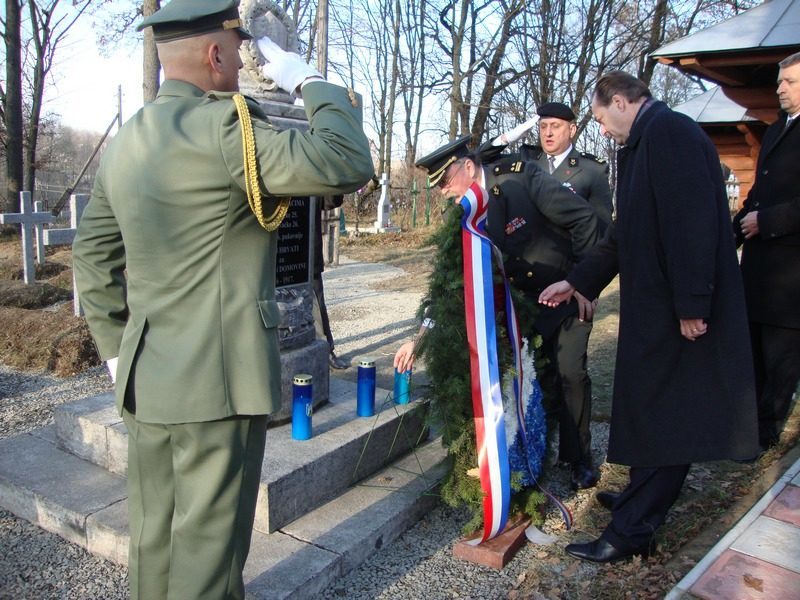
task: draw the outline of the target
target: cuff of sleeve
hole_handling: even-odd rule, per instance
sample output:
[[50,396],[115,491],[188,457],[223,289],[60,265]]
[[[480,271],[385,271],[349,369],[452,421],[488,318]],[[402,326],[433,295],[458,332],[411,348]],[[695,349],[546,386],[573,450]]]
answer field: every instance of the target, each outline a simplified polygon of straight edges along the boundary
[[676,312],[679,319],[705,319],[709,317],[711,305],[711,294],[694,294],[680,298],[676,298],[675,305]]

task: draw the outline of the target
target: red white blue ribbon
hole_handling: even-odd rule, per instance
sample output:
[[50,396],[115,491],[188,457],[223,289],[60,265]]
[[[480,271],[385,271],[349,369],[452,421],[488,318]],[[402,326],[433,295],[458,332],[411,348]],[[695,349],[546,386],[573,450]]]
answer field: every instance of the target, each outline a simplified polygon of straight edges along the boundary
[[[502,256],[486,235],[487,194],[475,181],[460,201],[465,214],[462,218],[462,243],[466,324],[470,358],[472,398],[480,479],[483,492],[484,530],[482,536],[467,542],[476,545],[501,533],[507,521],[511,494],[510,483],[510,470],[505,430],[500,368],[498,358],[492,265],[494,256],[503,275],[508,338],[512,349],[515,371],[513,385],[515,410],[524,448],[527,448],[524,407],[522,396],[523,369],[522,364],[522,341],[509,283],[503,270]],[[572,514],[557,498],[539,486],[542,490],[559,508],[569,529],[572,522]]]
[[480,479],[483,492],[484,531],[482,537],[469,542],[476,544],[492,538],[499,534],[505,526],[508,516],[511,491],[499,365],[497,352],[492,267],[493,246],[485,232],[486,210],[486,194],[477,183],[473,183],[460,202],[464,210],[462,221],[462,240],[466,325],[470,358],[472,398]]

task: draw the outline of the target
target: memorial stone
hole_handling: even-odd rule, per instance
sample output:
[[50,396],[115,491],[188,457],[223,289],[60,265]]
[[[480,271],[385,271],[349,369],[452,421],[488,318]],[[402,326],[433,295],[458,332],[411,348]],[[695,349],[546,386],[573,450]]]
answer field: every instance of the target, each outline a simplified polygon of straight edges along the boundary
[[[313,403],[315,407],[329,398],[328,346],[326,340],[317,340],[313,316],[313,291],[311,285],[314,265],[313,260],[313,210],[318,210],[316,199],[295,197],[291,200],[289,212],[280,227],[278,235],[278,258],[276,268],[276,298],[281,314],[279,329],[282,369],[282,408],[271,416],[272,422],[285,422],[291,417],[292,401],[292,377],[298,373],[307,373],[313,377]],[[282,48],[295,52],[299,51],[297,34],[293,24],[278,5],[270,0],[241,0],[239,11],[246,29],[252,34],[254,39],[243,43],[240,52],[244,66],[240,73],[239,86],[242,93],[258,101],[274,126],[279,129],[294,128],[307,131],[308,123],[304,109],[294,104],[294,98],[261,73],[260,64],[264,63],[254,40],[267,35]]]
[[[49,228],[43,231],[43,244],[46,246],[59,245],[71,245],[76,234],[78,225],[83,212],[89,200],[89,194],[75,194],[70,197],[70,228]],[[81,316],[83,313],[80,302],[78,289],[73,272],[73,312],[75,316]]]

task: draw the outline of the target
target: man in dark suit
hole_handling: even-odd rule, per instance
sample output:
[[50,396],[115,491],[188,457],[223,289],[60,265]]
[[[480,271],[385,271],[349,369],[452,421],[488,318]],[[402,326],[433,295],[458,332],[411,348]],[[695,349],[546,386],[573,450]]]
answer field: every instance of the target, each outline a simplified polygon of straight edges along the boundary
[[[511,283],[535,300],[546,286],[563,277],[599,238],[600,226],[594,211],[587,202],[534,164],[522,162],[518,157],[505,157],[486,165],[466,147],[470,136],[464,136],[419,160],[416,165],[428,171],[431,186],[439,185],[444,193],[461,198],[473,182],[478,182],[488,193],[487,233],[492,241],[503,253],[506,273]],[[594,486],[598,478],[592,463],[589,441],[589,415],[590,390],[585,361],[586,343],[593,306],[582,298],[577,302],[555,308],[542,307],[534,325],[546,343],[552,346],[553,366],[567,397],[569,410],[560,412],[562,427],[561,459],[572,463],[572,487],[583,488]],[[578,352],[562,352],[554,349],[567,347]],[[583,359],[575,359],[582,346]]]
[[577,290],[592,299],[619,273],[620,281],[620,323],[607,461],[630,466],[630,484],[619,494],[599,492],[596,499],[612,511],[612,520],[601,536],[592,542],[568,544],[566,552],[580,559],[603,563],[651,553],[654,536],[680,492],[691,462],[749,458],[756,452],[755,396],[742,284],[730,229],[727,200],[717,150],[695,122],[653,99],[645,83],[626,73],[618,71],[604,74],[593,93],[592,112],[603,133],[622,145],[618,152],[617,216],[604,237],[564,280],[543,291],[539,300],[551,307],[570,299]]
[[777,93],[782,111],[779,118],[766,131],[758,158],[755,181],[741,209],[733,219],[733,228],[738,244],[742,244],[741,268],[744,282],[755,370],[758,408],[759,441],[762,451],[776,443],[800,379],[800,167],[800,127],[797,123],[800,112],[800,53],[795,53],[780,62]]

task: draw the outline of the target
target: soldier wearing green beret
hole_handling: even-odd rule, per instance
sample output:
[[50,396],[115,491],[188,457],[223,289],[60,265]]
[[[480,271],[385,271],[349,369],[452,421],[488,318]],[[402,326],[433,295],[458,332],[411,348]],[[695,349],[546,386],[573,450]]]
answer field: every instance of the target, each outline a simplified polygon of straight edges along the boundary
[[130,528],[129,580],[132,598],[244,598],[242,572],[248,553],[264,449],[267,414],[280,407],[280,366],[277,329],[280,316],[274,297],[277,229],[291,196],[332,195],[355,191],[371,177],[373,168],[356,96],[327,82],[305,62],[264,39],[258,45],[267,60],[262,71],[283,89],[303,96],[310,123],[309,132],[274,130],[257,103],[238,95],[239,47],[249,36],[242,28],[235,0],[173,0],[139,26],[152,26],[165,78],[155,101],[145,106],[125,124],[106,150],[74,244],[74,271],[87,321],[101,357],[107,361],[115,384],[117,406],[129,431],[128,499]]

